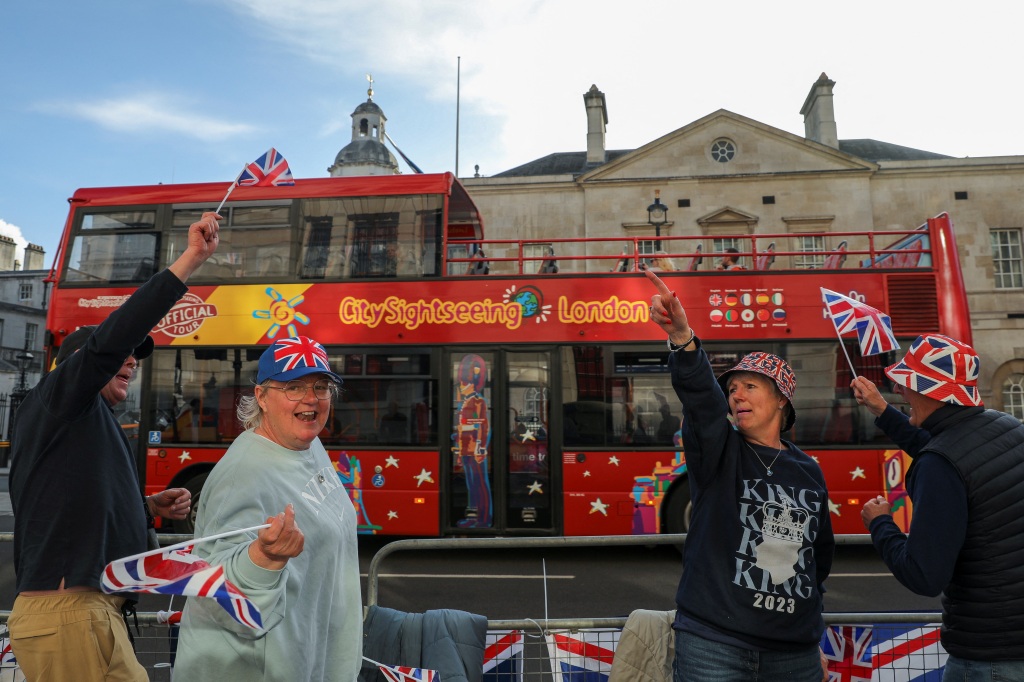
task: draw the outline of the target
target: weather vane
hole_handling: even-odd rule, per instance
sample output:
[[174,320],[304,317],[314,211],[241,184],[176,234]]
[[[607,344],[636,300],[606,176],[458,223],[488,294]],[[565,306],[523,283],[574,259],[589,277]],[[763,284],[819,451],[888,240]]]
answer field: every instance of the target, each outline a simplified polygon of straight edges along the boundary
[[369,98],[372,98],[373,94],[372,83],[373,85],[373,79],[372,74],[368,73],[367,72],[366,77],[370,85],[367,91]]

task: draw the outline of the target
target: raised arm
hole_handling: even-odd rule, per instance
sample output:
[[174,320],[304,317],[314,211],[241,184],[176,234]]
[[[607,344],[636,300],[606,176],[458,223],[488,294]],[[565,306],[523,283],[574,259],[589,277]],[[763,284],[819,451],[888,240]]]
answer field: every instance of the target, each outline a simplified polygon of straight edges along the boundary
[[219,243],[219,222],[221,216],[213,212],[204,212],[200,220],[189,226],[188,237],[188,243],[185,251],[167,268],[183,283],[215,252]]
[[693,341],[694,333],[689,324],[684,308],[675,293],[671,291],[657,275],[649,269],[645,269],[645,274],[654,286],[657,292],[652,298],[650,310],[651,320],[660,326],[667,334],[671,343],[689,350]]

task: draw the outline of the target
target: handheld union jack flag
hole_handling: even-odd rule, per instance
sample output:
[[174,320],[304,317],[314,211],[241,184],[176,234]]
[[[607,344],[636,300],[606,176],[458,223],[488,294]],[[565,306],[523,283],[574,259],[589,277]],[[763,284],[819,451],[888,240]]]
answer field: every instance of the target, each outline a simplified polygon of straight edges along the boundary
[[191,554],[191,546],[168,548],[116,560],[107,565],[101,579],[101,589],[107,593],[131,592],[140,593],[154,593],[214,598],[227,612],[230,616],[243,625],[257,630],[262,627],[261,614],[257,606],[226,578],[222,566],[212,566],[198,556]]
[[895,350],[900,347],[893,333],[890,317],[875,308],[833,291],[821,287],[825,308],[836,329],[836,334],[841,335],[856,330],[862,355],[867,356]]
[[236,180],[236,184],[240,186],[286,186],[295,185],[294,180],[287,162],[284,158],[276,149],[272,147],[255,161],[247,165]]
[[391,666],[383,664],[378,664],[379,668],[389,682],[435,682],[439,677],[438,672],[430,669],[415,668],[403,666]]
[[284,158],[276,149],[272,147],[255,161],[246,165],[234,182],[230,184],[224,197],[214,212],[219,214],[221,209],[236,186],[290,186],[295,184],[294,180],[287,162]]

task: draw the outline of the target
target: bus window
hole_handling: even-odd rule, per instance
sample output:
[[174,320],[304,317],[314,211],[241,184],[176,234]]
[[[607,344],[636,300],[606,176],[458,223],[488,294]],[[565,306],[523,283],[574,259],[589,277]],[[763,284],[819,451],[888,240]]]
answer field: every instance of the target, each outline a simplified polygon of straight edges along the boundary
[[106,282],[127,283],[143,283],[154,273],[158,247],[158,237],[155,227],[155,211],[114,211],[105,213],[88,213],[83,215],[79,233],[75,237],[71,246],[65,281],[97,284]]
[[[197,281],[227,281],[240,278],[261,277],[282,277],[293,271],[290,262],[289,245],[292,241],[288,205],[261,205],[222,208],[219,235],[220,239],[217,251],[192,277]],[[186,243],[188,227],[199,219],[202,213],[210,208],[180,208],[173,211],[172,228],[166,250],[166,262],[173,262],[183,250]]]
[[332,366],[344,381],[341,394],[321,439],[326,446],[381,445],[437,446],[436,383],[431,376],[431,353],[396,348],[396,352],[371,354],[347,353],[331,359]]
[[157,349],[147,362],[151,365],[150,419],[146,422],[161,433],[159,441],[164,444],[189,443],[230,443],[242,430],[234,414],[239,396],[252,393],[255,374],[261,350],[223,349]]
[[672,388],[667,370],[667,355],[664,350],[644,351],[621,350],[604,347],[575,347],[563,349],[563,375],[569,376],[562,386],[563,416],[563,436],[565,445],[570,447],[591,446],[645,445],[672,446],[674,437],[681,424],[682,410]]
[[437,266],[434,258],[441,233],[442,197],[438,195],[420,196],[350,197],[307,199],[302,201],[301,277],[305,279],[334,279],[388,277],[417,277],[436,274]]

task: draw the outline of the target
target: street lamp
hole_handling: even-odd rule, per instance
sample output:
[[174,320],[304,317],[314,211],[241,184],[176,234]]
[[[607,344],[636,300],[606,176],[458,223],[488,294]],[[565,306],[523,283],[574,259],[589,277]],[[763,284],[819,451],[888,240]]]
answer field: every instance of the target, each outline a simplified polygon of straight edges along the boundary
[[661,233],[660,232],[662,226],[667,223],[667,207],[660,202],[660,190],[655,190],[655,196],[654,203],[648,206],[647,210],[649,215],[649,223],[654,226],[656,237],[660,240]]
[[10,393],[7,433],[7,440],[10,441],[13,435],[15,415],[22,401],[23,401],[29,390],[26,379],[26,373],[35,357],[26,349],[16,356],[20,372],[20,377],[18,386]]
[[27,393],[28,387],[26,377],[26,372],[31,365],[34,357],[31,353],[26,350],[17,356],[18,363],[20,371],[20,377],[18,386],[16,390],[22,394]]

